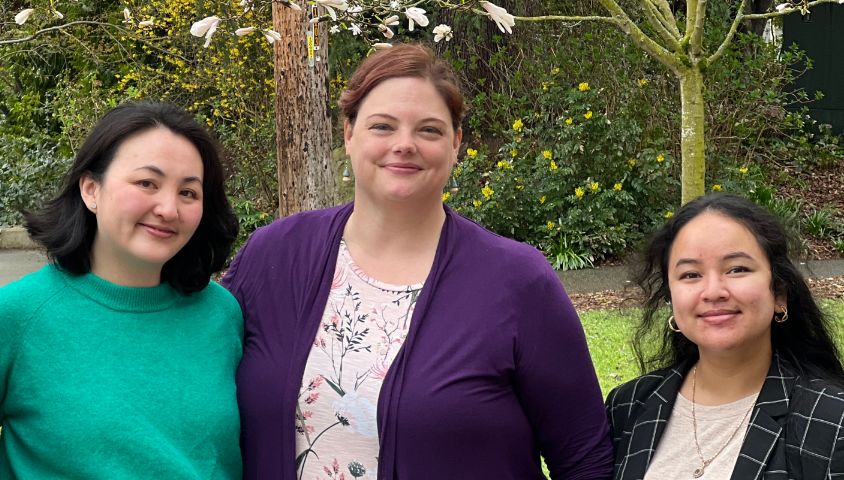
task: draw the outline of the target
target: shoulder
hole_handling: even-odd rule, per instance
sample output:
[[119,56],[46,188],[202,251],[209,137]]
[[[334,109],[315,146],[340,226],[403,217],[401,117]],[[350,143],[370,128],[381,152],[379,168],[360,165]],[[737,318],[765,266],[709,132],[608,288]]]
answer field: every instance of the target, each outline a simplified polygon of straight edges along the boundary
[[230,292],[214,281],[210,281],[207,287],[201,291],[191,295],[196,297],[197,302],[210,308],[224,308],[228,310],[233,314],[240,315],[240,308],[238,302]]
[[646,400],[658,390],[660,386],[675,375],[683,377],[676,365],[657,370],[643,375],[629,381],[615,388],[608,394],[606,402],[608,410],[612,411],[621,408],[626,408],[629,410],[637,406],[643,405]]
[[315,236],[326,235],[331,231],[336,222],[345,217],[352,209],[351,203],[335,207],[298,213],[291,216],[276,220],[269,225],[258,229],[253,233],[248,241],[252,250],[269,245],[278,246],[278,242],[284,240],[298,240]]
[[67,286],[66,274],[54,265],[50,264],[41,269],[5,286],[0,289],[0,317],[10,316],[9,314],[27,315],[27,313],[34,312]]
[[792,397],[792,412],[804,417],[821,418],[840,426],[844,420],[844,389],[821,379],[800,377],[796,383]]
[[515,281],[521,283],[528,281],[545,281],[553,277],[554,281],[559,281],[545,256],[537,249],[529,245],[501,236],[486,229],[475,222],[452,211],[450,214],[457,231],[457,241],[470,255],[477,262],[499,270]]

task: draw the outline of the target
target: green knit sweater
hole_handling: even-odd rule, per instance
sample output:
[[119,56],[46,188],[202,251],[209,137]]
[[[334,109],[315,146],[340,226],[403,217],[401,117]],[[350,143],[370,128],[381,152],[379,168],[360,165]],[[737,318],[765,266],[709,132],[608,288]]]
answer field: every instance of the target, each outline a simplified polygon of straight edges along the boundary
[[201,292],[183,297],[166,283],[152,288],[129,288],[114,285],[91,274],[72,276],[50,265],[0,290],[0,479],[110,479],[240,479],[242,475],[235,373],[242,355],[243,320],[238,303],[226,290],[213,282]]

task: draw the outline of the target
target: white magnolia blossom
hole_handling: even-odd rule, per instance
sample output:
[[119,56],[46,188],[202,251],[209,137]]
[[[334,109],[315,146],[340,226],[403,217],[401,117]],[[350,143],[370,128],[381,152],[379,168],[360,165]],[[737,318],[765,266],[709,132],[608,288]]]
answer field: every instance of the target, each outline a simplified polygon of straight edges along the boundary
[[192,25],[190,29],[190,33],[194,36],[199,37],[205,36],[212,26],[216,27],[221,21],[219,17],[215,16],[210,16],[196,22]]
[[22,11],[15,15],[14,19],[17,24],[22,26],[28,19],[34,11],[34,9],[30,8]]
[[239,4],[243,9],[244,14],[249,12],[252,8],[252,0],[241,0]]
[[393,46],[393,45],[389,43],[376,43],[372,45],[372,48],[376,50],[381,50],[394,47]]
[[123,23],[127,24],[132,22],[131,14],[130,10],[126,7],[124,7],[123,11],[124,19]]
[[144,27],[150,27],[154,25],[154,19],[150,19],[150,20],[143,21],[139,23],[139,26]]
[[345,11],[349,8],[348,3],[344,0],[316,0],[316,2],[326,8],[333,21],[337,21],[337,16],[335,10],[336,9],[343,11]]
[[277,32],[273,30],[264,30],[262,31],[269,43],[272,44],[276,41],[280,41],[282,40],[282,36]]
[[394,32],[388,27],[384,25],[378,25],[378,29],[386,38],[391,39],[393,38],[394,34]]
[[235,33],[238,36],[243,36],[248,35],[256,31],[258,29],[255,27],[244,27],[236,30]]
[[59,19],[64,19],[64,15],[60,12],[56,10],[54,10],[53,13],[54,18]]
[[441,24],[433,29],[433,32],[435,35],[434,39],[435,43],[443,39],[450,41],[453,36],[451,27],[445,24]]
[[318,23],[321,21],[321,17],[315,17],[309,20],[309,24],[313,25]]
[[515,25],[515,20],[513,15],[507,13],[506,9],[497,6],[489,2],[483,1],[485,2],[481,2],[481,6],[488,12],[490,19],[494,21],[502,32],[506,32],[512,34],[512,30],[511,27]]
[[391,0],[390,6],[393,10],[397,10],[400,8],[400,4],[397,0],[393,0],[392,2]]
[[297,11],[301,11],[301,7],[297,4],[292,2],[288,2],[288,6],[293,10]]
[[782,12],[787,9],[792,7],[791,6],[789,3],[784,3],[776,6],[776,11],[778,12]]
[[408,30],[413,32],[414,28],[414,22],[418,23],[421,27],[425,27],[428,25],[429,21],[425,15],[426,11],[423,9],[416,7],[410,7],[406,9],[405,13],[409,21],[409,25]]
[[346,11],[351,15],[355,15],[363,11],[363,7],[358,5],[351,7]]
[[336,34],[340,32],[340,28],[338,25],[334,25],[329,29],[329,33],[334,34]]
[[361,28],[357,24],[353,23],[351,23],[349,28],[347,29],[351,30],[352,34],[356,36],[361,34],[362,32]]

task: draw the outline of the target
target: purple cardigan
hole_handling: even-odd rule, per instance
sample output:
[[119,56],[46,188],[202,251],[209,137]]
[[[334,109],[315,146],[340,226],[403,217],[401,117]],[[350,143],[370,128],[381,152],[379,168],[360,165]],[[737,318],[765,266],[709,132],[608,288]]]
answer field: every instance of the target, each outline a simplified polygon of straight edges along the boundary
[[[613,456],[602,397],[579,319],[559,280],[545,258],[534,248],[493,234],[445,207],[447,214],[433,265],[415,308],[408,336],[384,381],[377,407],[380,447],[378,480],[453,479],[542,479],[539,454],[545,457],[553,479],[611,479]],[[296,480],[295,411],[305,365],[328,298],[342,234],[354,204],[298,214],[278,221],[255,232],[233,262],[223,282],[239,301],[245,318],[244,356],[237,375],[237,392],[241,416],[244,480]]]

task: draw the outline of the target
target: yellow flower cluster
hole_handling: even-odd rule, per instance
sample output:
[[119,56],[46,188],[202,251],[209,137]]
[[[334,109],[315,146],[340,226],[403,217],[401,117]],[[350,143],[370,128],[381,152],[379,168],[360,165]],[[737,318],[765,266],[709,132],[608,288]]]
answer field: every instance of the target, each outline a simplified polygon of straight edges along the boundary
[[472,202],[475,208],[476,206],[476,208],[481,206],[483,202],[478,200],[476,200]]
[[442,200],[443,202],[447,201],[450,197],[450,193],[448,192],[444,192],[442,196]]
[[550,232],[551,231],[554,229],[555,225],[553,222],[549,221],[547,224],[547,228]]
[[549,171],[554,171],[558,169],[558,168],[555,162],[553,160],[550,162]]
[[491,198],[494,193],[494,192],[489,186],[485,186],[482,190],[482,193],[486,198],[488,200]]
[[658,162],[662,162],[664,161],[664,157],[661,153],[660,155],[658,155],[656,159],[657,159]]
[[499,161],[497,164],[497,166],[501,169],[513,169],[513,165],[508,162],[504,161]]
[[628,162],[632,168],[633,167],[636,165],[636,161],[634,159],[630,159]]
[[590,87],[588,83],[584,82],[585,83],[580,83],[578,88],[581,92],[586,91],[590,89]]
[[669,219],[673,217],[674,215],[674,213],[670,211],[666,213],[665,218]]
[[712,186],[712,191],[722,191],[722,186],[720,184],[716,184]]
[[542,152],[542,154],[546,159],[551,160],[553,156],[551,151],[546,150]]
[[541,196],[539,200],[540,204],[544,204],[546,200],[546,196]]
[[582,188],[578,187],[575,190],[575,195],[578,197],[583,197],[583,196],[585,192]]
[[514,148],[510,151],[511,155],[511,156],[516,157],[518,154],[518,150],[515,148]]
[[567,125],[571,125],[573,123],[573,119],[571,118],[567,118],[565,122],[566,122]]
[[646,86],[649,82],[648,80],[643,78],[644,79],[639,79],[638,82],[639,86],[642,87]]
[[742,175],[747,173],[748,172],[748,168],[745,166],[744,166],[739,170]]
[[591,119],[593,115],[593,112],[590,110],[583,116],[587,119]]
[[478,151],[470,148],[466,151],[467,156],[468,156],[473,159],[474,159],[477,157]]
[[599,188],[599,183],[597,182],[595,182],[591,184],[590,187],[592,191],[597,191]]
[[513,128],[515,131],[519,132],[521,131],[523,127],[523,123],[521,119],[517,119],[513,124]]
[[552,75],[555,75],[559,73],[560,69],[558,68],[554,68],[551,72]]
[[623,190],[622,189],[622,184],[618,183],[617,182],[614,186],[614,190],[619,191]]

